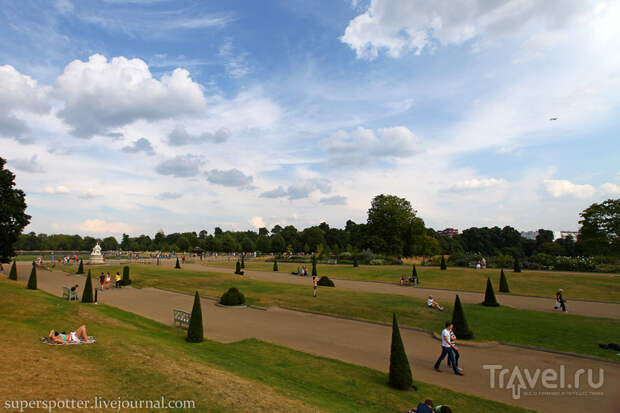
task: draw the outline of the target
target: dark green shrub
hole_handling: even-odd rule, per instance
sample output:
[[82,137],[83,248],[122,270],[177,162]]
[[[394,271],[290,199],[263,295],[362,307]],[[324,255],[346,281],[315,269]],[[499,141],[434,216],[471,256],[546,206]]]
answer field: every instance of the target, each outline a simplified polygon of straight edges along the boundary
[[474,334],[470,329],[467,322],[462,306],[459,296],[460,295],[456,295],[453,313],[452,322],[454,326],[453,331],[457,338],[462,339],[469,339],[473,338]]
[[504,293],[508,293],[510,292],[508,284],[503,268],[502,267],[500,274],[500,282],[499,291]]
[[520,273],[521,271],[521,267],[520,262],[518,258],[515,258],[514,263],[514,272],[516,273]]
[[200,299],[198,292],[196,290],[194,302],[190,319],[189,324],[187,336],[186,340],[189,342],[196,343],[202,342],[204,338],[203,332],[203,328],[202,313]]
[[412,277],[418,278],[417,279],[419,283],[419,279],[415,264],[413,264],[412,273]]
[[273,271],[276,272],[278,271],[278,265],[277,258],[274,258]]
[[91,271],[89,268],[84,288],[82,295],[82,299],[81,302],[84,303],[92,303],[93,301],[93,293],[91,275]]
[[241,265],[240,265],[242,269],[245,269],[245,266],[244,255],[242,255],[241,260]]
[[485,298],[482,304],[485,306],[489,306],[494,307],[499,306],[499,303],[497,301],[492,284],[489,277],[487,279],[487,283],[485,293]]
[[174,268],[177,269],[181,269],[180,262],[179,263],[179,258],[177,256],[176,260],[176,263]]
[[323,286],[331,287],[335,287],[335,285],[333,281],[326,276],[322,276],[317,283],[318,285]]
[[394,312],[393,317],[392,336],[390,357],[389,376],[389,385],[394,388],[404,390],[411,388],[413,383],[411,370],[401,337],[396,316]]
[[29,289],[36,290],[37,288],[37,280],[36,267],[34,261],[32,264],[32,268],[30,276],[27,284],[27,288]]
[[353,257],[353,267],[358,267],[359,265],[357,257],[357,255],[356,253]]
[[447,268],[446,262],[444,256],[441,257],[440,268],[442,270],[446,270]]
[[245,305],[245,297],[236,287],[232,287],[221,296],[220,300],[220,304],[230,306]]
[[241,265],[240,261],[237,261],[236,265],[235,274],[242,275],[245,273],[242,271],[241,270]]
[[130,272],[129,266],[124,266],[123,269],[123,273],[121,283],[121,285],[131,285]]
[[77,272],[75,273],[78,274],[84,274],[83,260],[81,258],[80,261]]
[[10,269],[9,275],[9,279],[13,280],[17,280],[17,274],[16,261],[14,260]]

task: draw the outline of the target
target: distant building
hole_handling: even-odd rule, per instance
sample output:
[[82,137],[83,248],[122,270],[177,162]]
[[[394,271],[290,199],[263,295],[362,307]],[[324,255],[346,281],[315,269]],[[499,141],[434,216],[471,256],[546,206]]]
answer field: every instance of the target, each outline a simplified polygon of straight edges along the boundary
[[554,241],[558,239],[567,239],[568,237],[572,237],[573,241],[577,241],[579,233],[576,231],[555,231],[554,234]]
[[524,239],[536,240],[536,236],[538,235],[538,231],[524,231],[520,233],[521,237],[526,238]]
[[451,238],[455,237],[459,233],[458,229],[452,228],[447,228],[443,230],[439,232],[439,233],[443,235],[448,236]]

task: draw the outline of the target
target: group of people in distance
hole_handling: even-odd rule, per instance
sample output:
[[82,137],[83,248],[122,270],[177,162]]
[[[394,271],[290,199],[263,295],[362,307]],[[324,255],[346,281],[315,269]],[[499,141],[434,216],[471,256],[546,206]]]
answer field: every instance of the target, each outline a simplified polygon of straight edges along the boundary
[[[100,286],[100,290],[103,291],[105,286],[106,289],[109,289],[112,281],[110,273],[108,271],[105,275],[102,271],[99,280]],[[116,288],[120,288],[121,286],[121,276],[119,272],[117,272],[115,276],[115,283],[114,287]]]
[[308,275],[307,268],[306,266],[301,267],[302,266],[298,266],[297,272],[296,270],[290,274],[302,276],[306,276]]

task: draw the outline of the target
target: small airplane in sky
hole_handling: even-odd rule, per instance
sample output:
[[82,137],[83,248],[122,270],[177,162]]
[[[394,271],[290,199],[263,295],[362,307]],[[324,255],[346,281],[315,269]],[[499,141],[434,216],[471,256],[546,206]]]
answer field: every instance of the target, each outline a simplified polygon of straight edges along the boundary
[[553,121],[555,121],[559,119],[556,117],[552,117],[548,120]]

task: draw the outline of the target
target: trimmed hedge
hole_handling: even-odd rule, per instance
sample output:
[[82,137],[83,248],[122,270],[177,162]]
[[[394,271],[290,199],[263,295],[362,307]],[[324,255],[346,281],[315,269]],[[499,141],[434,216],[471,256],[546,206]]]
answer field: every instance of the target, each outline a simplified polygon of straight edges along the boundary
[[230,306],[236,306],[245,304],[245,297],[236,287],[232,287],[222,295],[220,299],[220,304]]
[[323,286],[331,287],[335,287],[335,285],[333,281],[326,276],[322,276],[317,283],[318,285]]
[[394,388],[401,390],[411,389],[413,383],[411,370],[401,337],[396,315],[394,312],[393,316],[392,337],[390,357],[389,374],[389,385]]
[[123,269],[123,273],[121,283],[121,285],[126,286],[124,285],[129,285],[131,284],[130,275],[130,271],[129,266],[124,266]]
[[195,293],[195,298],[192,311],[190,318],[186,340],[186,341],[194,343],[198,343],[203,341],[204,337],[203,332],[203,326],[201,304],[199,295],[197,290]]

